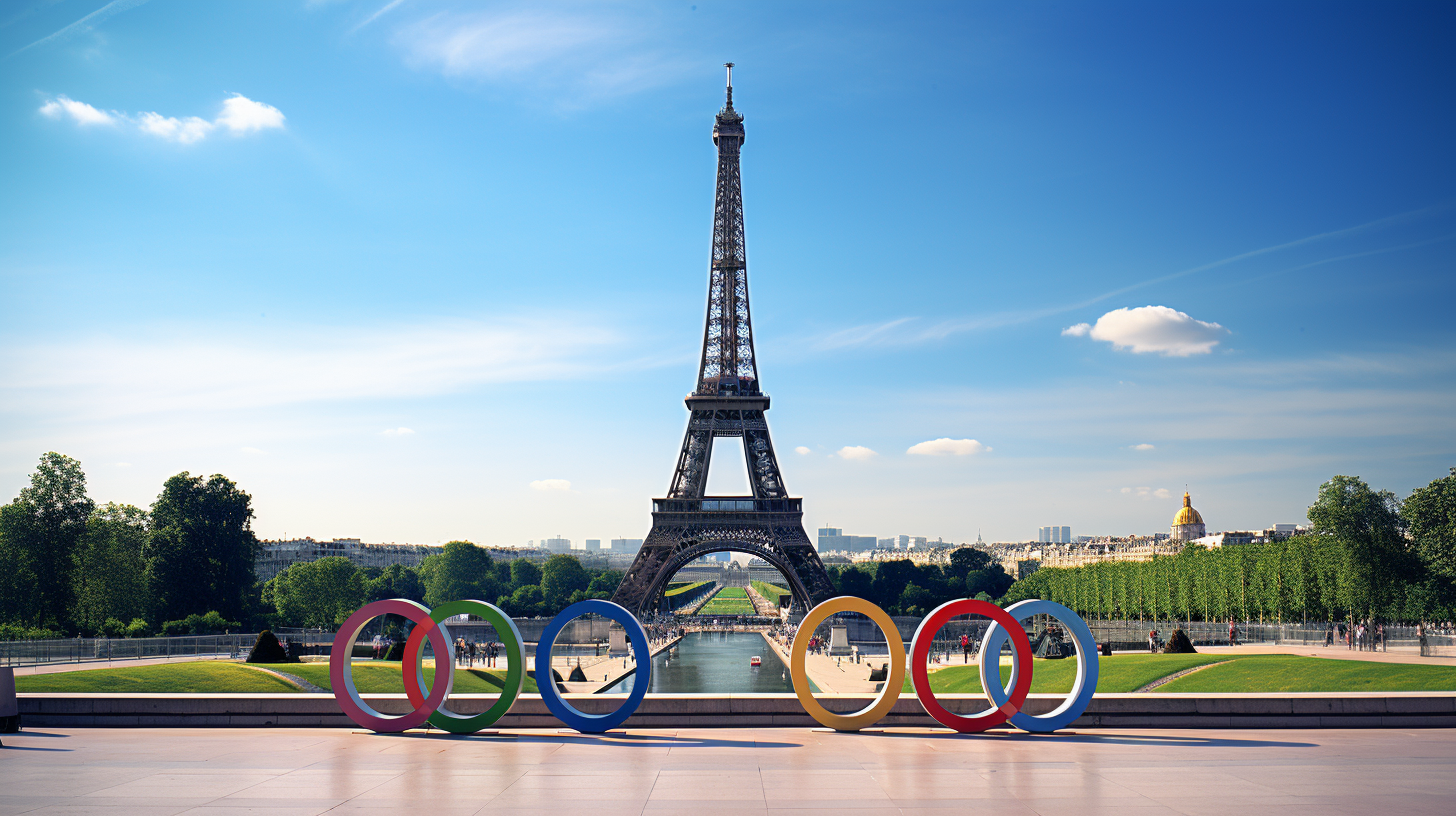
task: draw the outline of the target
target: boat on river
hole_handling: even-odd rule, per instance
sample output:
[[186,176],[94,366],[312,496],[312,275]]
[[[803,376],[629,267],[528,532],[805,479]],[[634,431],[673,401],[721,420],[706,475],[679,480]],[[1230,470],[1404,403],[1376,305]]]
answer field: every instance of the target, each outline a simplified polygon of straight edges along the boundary
[[757,667],[761,666],[762,662],[762,658],[758,655],[755,655],[750,658],[750,667]]

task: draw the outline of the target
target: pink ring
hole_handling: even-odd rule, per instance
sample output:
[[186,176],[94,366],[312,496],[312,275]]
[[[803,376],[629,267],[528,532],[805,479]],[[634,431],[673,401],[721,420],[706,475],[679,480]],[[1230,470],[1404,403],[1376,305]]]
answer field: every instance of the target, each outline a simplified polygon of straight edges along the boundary
[[378,600],[366,605],[351,615],[340,628],[333,643],[330,658],[330,681],[335,697],[344,713],[359,726],[381,733],[397,733],[422,725],[443,702],[452,687],[453,671],[445,672],[445,682],[435,682],[425,702],[408,714],[395,717],[383,715],[364,702],[354,685],[351,667],[353,647],[359,633],[367,622],[377,616],[394,613],[425,627],[436,656],[444,655],[447,662],[452,654],[447,630],[443,624],[437,624],[430,618],[429,609],[415,602],[403,599]]

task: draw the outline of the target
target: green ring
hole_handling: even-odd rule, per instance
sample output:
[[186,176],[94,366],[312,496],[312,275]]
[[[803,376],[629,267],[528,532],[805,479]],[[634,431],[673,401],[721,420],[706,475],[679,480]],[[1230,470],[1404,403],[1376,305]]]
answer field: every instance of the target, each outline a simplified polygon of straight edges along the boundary
[[[491,624],[502,641],[508,660],[507,673],[499,699],[483,713],[469,717],[454,714],[448,711],[444,703],[427,719],[430,724],[444,731],[459,734],[473,733],[496,722],[508,711],[522,690],[526,673],[524,643],[512,619],[496,606],[477,600],[459,600],[435,607],[430,614],[431,619],[438,624],[456,615],[467,614],[482,618]],[[421,654],[416,666],[421,688],[425,688]],[[453,673],[453,653],[445,657]],[[437,655],[437,673],[440,662]]]

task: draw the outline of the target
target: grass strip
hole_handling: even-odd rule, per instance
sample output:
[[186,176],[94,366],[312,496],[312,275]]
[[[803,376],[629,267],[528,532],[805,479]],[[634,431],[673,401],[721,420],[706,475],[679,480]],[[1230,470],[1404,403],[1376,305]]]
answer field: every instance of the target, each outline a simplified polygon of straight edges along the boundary
[[[91,669],[16,677],[17,692],[92,693],[297,693],[302,690],[294,684],[279,677],[230,662],[214,661],[192,661],[192,662]],[[283,668],[291,673],[295,665]]]

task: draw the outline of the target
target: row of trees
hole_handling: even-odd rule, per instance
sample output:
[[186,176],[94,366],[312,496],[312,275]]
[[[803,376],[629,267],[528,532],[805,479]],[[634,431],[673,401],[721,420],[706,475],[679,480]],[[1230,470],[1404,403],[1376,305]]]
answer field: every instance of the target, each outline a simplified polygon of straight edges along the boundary
[[15,500],[0,508],[0,624],[8,636],[47,636],[106,633],[146,634],[171,621],[240,621],[250,615],[257,541],[251,529],[251,497],[220,474],[205,478],[184,472],[168,479],[149,510],[115,502],[99,506],[87,495],[85,474],[79,461],[55,452],[44,454],[29,483]]
[[366,602],[388,598],[408,598],[433,607],[454,600],[469,598],[491,601],[514,617],[552,616],[571,603],[588,598],[609,598],[622,578],[621,571],[587,569],[572,555],[555,555],[540,565],[522,557],[511,561],[493,560],[486,550],[466,541],[451,541],[439,553],[429,556],[417,569],[396,565],[383,570],[358,568],[346,558],[330,557],[291,566],[261,587],[261,602],[269,625],[334,628]]
[[1231,618],[1278,622],[1359,618],[1407,621],[1456,619],[1456,467],[1451,475],[1416,491],[1402,503],[1390,491],[1375,491],[1357,477],[1338,476],[1321,486],[1316,502],[1308,510],[1311,534],[1260,545],[1232,546],[1213,550],[1191,545],[1181,553],[1144,562],[1104,562],[1081,567],[1042,569],[1014,585],[1002,602],[1042,598],[1062,603],[1090,618],[1220,620]]
[[972,597],[988,600],[1000,597],[1013,585],[1013,579],[983,551],[971,548],[960,548],[953,552],[947,565],[917,565],[908,559],[828,568],[837,594],[860,597],[871,601],[892,615],[923,615],[943,603],[957,598]]

